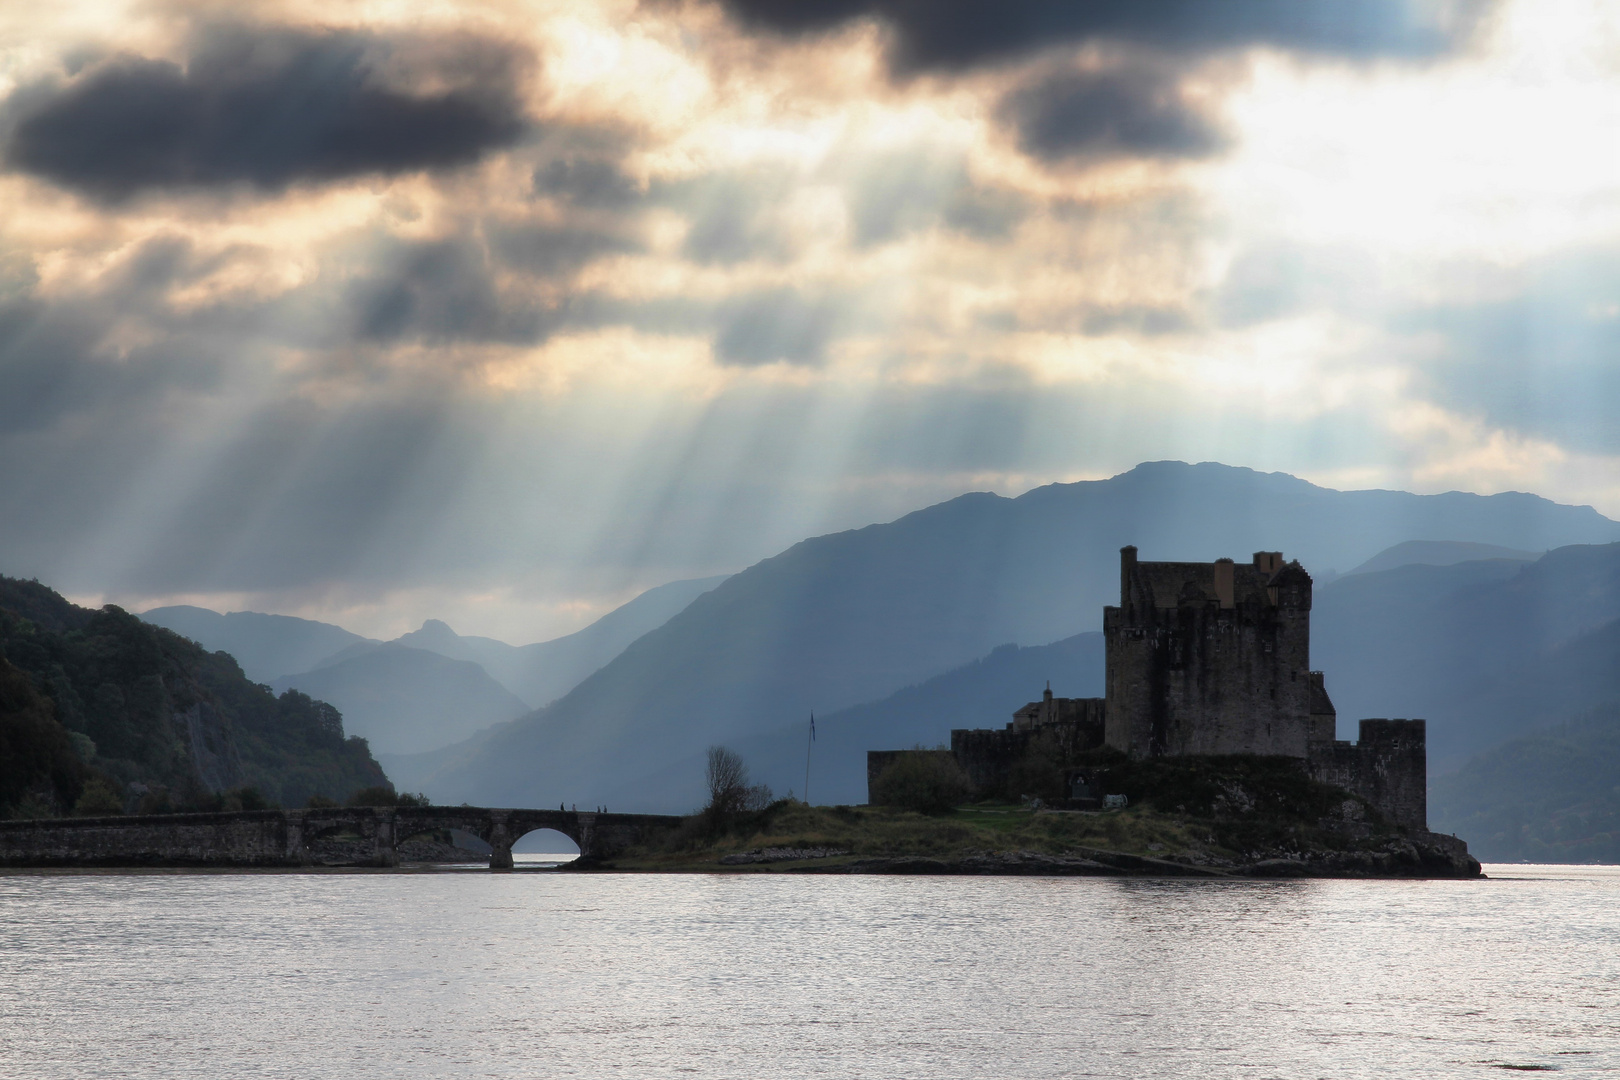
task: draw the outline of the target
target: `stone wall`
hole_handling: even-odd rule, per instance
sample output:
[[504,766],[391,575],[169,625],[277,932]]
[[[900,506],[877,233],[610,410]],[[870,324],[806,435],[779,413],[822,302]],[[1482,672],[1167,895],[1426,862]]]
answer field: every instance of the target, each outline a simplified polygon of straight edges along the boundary
[[940,749],[927,749],[916,748],[904,750],[868,751],[867,771],[868,805],[876,805],[873,794],[877,780],[894,763],[904,758],[918,756],[951,756],[951,751]]
[[[950,754],[966,774],[975,792],[981,796],[1003,793],[1011,768],[1024,757],[1036,739],[1049,744],[1061,760],[1072,760],[1076,754],[1102,746],[1105,710],[1103,699],[1053,699],[1049,690],[1043,702],[1032,703],[1015,713],[1015,721],[1000,729],[952,729]],[[895,760],[906,754],[946,752],[938,750],[888,750],[867,752],[868,803],[876,780]]]
[[1031,742],[1037,735],[1039,729],[954,729],[951,734],[951,753],[966,773],[975,791],[982,794],[1002,791],[1012,766],[1023,757]]
[[918,752],[910,750],[868,750],[867,755],[867,770],[868,804],[873,803],[871,794],[878,778],[885,770],[903,755]]
[[0,866],[182,865],[251,867],[298,865],[300,843],[289,831],[286,813],[272,810],[234,813],[162,815],[0,822]]
[[1359,742],[1323,741],[1312,744],[1306,766],[1314,779],[1342,788],[1370,802],[1389,822],[1426,831],[1426,722],[1421,719],[1364,719],[1360,721]]

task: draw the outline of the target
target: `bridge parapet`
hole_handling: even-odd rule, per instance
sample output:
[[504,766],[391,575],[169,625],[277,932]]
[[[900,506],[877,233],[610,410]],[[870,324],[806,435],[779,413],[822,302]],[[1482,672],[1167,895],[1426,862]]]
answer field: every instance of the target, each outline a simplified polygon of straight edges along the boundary
[[580,847],[580,864],[599,862],[684,823],[683,817],[460,806],[432,807],[331,808],[89,818],[0,821],[0,866],[83,866],[182,865],[247,867],[308,866],[314,862],[311,846],[323,836],[341,832],[371,842],[371,866],[398,866],[398,844],[423,832],[457,829],[479,837],[492,846],[490,869],[512,869],[512,843],[535,829],[550,829],[566,835]]
[[248,811],[244,812],[0,821],[0,866],[221,865],[252,867],[289,865],[288,815],[282,811]]

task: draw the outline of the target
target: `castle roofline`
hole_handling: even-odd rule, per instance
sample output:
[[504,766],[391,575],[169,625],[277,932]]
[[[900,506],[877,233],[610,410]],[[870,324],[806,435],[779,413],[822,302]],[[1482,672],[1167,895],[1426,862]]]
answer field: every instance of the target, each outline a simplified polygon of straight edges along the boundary
[[1282,552],[1256,552],[1248,562],[1238,563],[1228,557],[1209,562],[1140,561],[1133,545],[1121,549],[1121,609],[1143,607],[1162,609],[1215,604],[1222,608],[1253,605],[1276,606],[1280,603],[1308,606],[1312,578],[1297,560],[1284,562]]

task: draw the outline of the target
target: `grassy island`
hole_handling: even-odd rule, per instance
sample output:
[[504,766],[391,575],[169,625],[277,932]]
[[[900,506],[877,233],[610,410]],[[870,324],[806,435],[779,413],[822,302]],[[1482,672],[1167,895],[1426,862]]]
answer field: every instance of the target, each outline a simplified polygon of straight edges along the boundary
[[1110,788],[1128,794],[1129,806],[1118,810],[1075,810],[1006,801],[977,802],[934,813],[884,806],[815,807],[783,799],[759,810],[697,814],[659,843],[626,851],[606,865],[619,870],[821,873],[1110,874],[1222,876],[1467,877],[1479,875],[1479,865],[1454,838],[1389,825],[1361,798],[1306,778],[1289,758],[1238,757],[1117,761],[1110,773]]

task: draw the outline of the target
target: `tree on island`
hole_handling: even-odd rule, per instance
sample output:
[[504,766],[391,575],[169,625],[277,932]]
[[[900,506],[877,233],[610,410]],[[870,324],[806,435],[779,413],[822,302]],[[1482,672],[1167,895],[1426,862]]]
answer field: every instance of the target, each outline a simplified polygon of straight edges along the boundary
[[767,785],[750,785],[746,767],[740,755],[724,746],[711,746],[708,751],[705,777],[710,799],[703,812],[715,823],[727,820],[742,812],[762,810],[772,802],[773,794]]

